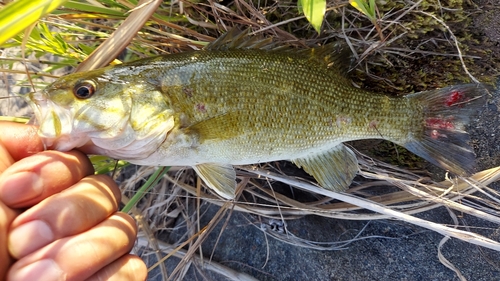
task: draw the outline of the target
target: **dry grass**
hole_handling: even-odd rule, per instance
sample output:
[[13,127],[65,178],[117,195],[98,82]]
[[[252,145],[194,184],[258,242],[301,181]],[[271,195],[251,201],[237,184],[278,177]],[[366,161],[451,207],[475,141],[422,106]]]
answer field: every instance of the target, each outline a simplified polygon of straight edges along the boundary
[[[286,231],[286,221],[312,215],[351,220],[373,220],[394,218],[423,227],[442,234],[445,238],[452,237],[495,250],[500,252],[500,244],[476,233],[416,218],[412,215],[442,206],[496,223],[500,223],[499,194],[487,186],[499,179],[500,167],[476,173],[472,178],[452,178],[439,182],[358,154],[361,169],[360,178],[347,193],[337,193],[325,190],[305,180],[281,173],[280,163],[271,163],[261,167],[251,166],[239,167],[238,174],[240,180],[238,200],[225,201],[208,192],[192,171],[174,168],[161,181],[132,211],[142,228],[136,249],[145,259],[162,260],[175,256],[181,260],[172,273],[163,262],[156,263],[166,280],[181,280],[189,268],[204,264],[203,269],[214,271],[234,280],[256,280],[249,276],[221,265],[208,258],[211,254],[201,252],[201,245],[215,225],[233,212],[250,213],[273,223],[255,225],[271,236],[298,247],[306,247],[321,250],[341,249],[356,239],[326,244],[302,239]],[[418,80],[422,85],[403,83],[391,76],[373,72],[381,68],[395,68],[408,67],[407,62],[430,56],[438,57],[443,60],[458,59],[463,72],[473,81],[477,79],[467,70],[467,60],[473,57],[463,55],[460,44],[446,20],[423,8],[422,2],[398,1],[394,8],[379,16],[378,28],[344,1],[330,1],[323,33],[319,36],[295,10],[295,1],[265,2],[236,0],[225,4],[214,1],[196,3],[184,1],[168,5],[159,1],[142,0],[136,8],[127,1],[117,1],[133,11],[124,18],[93,19],[84,13],[66,14],[48,17],[44,22],[60,30],[66,25],[84,26],[108,35],[104,36],[86,35],[86,44],[100,45],[76,70],[82,71],[106,65],[126,48],[133,58],[200,48],[233,26],[250,26],[255,32],[274,37],[276,41],[302,47],[334,40],[345,40],[351,48],[356,59],[357,84],[379,89],[410,90],[436,86],[440,84],[427,85],[424,80]],[[138,184],[152,174],[155,168],[143,167],[122,172],[128,177],[119,178],[125,199],[135,193]],[[278,181],[309,193],[315,200],[304,202],[292,198],[274,188]],[[222,207],[208,225],[200,226],[198,210],[203,201]],[[184,220],[186,232],[180,240],[170,244],[161,239],[176,227],[179,219]],[[33,77],[51,77],[51,71],[32,69],[41,62],[33,56],[24,61]],[[428,21],[435,20],[434,30],[421,35],[410,24],[420,18]],[[460,272],[439,253],[440,260],[462,279]],[[444,15],[454,8],[436,5],[433,9]],[[10,66],[3,69],[4,75],[18,71],[10,67],[11,63],[3,61]],[[41,88],[48,80],[39,81],[34,85]],[[166,20],[174,15],[182,20]],[[5,56],[16,56],[4,49]],[[369,81],[374,81],[383,86],[374,86]]]
[[[500,243],[487,238],[468,230],[462,230],[418,218],[411,215],[442,206],[496,223],[500,223],[498,203],[500,198],[497,192],[486,187],[500,178],[500,167],[480,172],[469,178],[450,179],[442,182],[436,182],[394,167],[369,159],[361,162],[361,175],[369,181],[355,185],[346,193],[337,193],[325,190],[303,180],[276,172],[276,166],[270,165],[264,169],[254,166],[239,167],[239,177],[242,188],[238,199],[233,202],[224,201],[205,190],[201,191],[199,183],[191,170],[173,170],[163,179],[161,184],[138,206],[137,219],[149,227],[145,229],[159,233],[173,231],[177,217],[183,218],[187,232],[181,240],[171,245],[147,232],[140,239],[139,245],[153,250],[161,249],[166,258],[173,256],[183,258],[177,270],[166,275],[173,279],[180,280],[192,261],[199,263],[199,247],[213,227],[228,213],[236,211],[249,213],[261,217],[260,221],[270,221],[256,226],[270,236],[297,247],[305,247],[320,250],[338,250],[359,239],[367,239],[371,237],[357,237],[347,240],[328,243],[305,240],[286,230],[287,221],[300,218],[306,215],[316,215],[338,219],[361,220],[373,220],[394,218],[426,228],[439,233],[445,237],[443,243],[450,237],[495,250],[500,252]],[[276,191],[273,187],[278,181],[314,194],[318,198],[314,201],[304,202],[298,201]],[[209,224],[203,227],[198,224],[199,207],[200,199],[222,207]],[[149,167],[140,167],[135,176],[122,184],[125,194],[135,192],[137,177],[144,178],[153,173],[155,168]],[[216,271],[229,278],[234,278],[234,272],[208,259],[204,261],[211,265],[203,268]],[[489,199],[472,195],[479,190],[486,194]],[[439,251],[440,259],[447,264],[446,260]],[[396,186],[403,189],[398,191],[389,186]],[[366,160],[363,155],[359,155],[360,160]],[[186,245],[189,250],[182,250]]]

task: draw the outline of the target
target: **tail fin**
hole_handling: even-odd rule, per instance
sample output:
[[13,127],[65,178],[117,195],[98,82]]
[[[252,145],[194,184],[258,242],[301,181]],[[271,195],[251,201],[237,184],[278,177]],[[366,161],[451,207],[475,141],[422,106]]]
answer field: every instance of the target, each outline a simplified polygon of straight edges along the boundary
[[475,154],[469,144],[469,136],[464,127],[469,123],[470,117],[476,113],[485,103],[488,95],[488,91],[486,87],[480,84],[466,84],[443,88],[437,90],[418,93],[406,96],[407,98],[416,100],[421,106],[424,116],[423,123],[423,130],[413,135],[413,138],[404,144],[407,149],[432,163],[458,175],[465,176],[470,175],[474,172],[475,164]]

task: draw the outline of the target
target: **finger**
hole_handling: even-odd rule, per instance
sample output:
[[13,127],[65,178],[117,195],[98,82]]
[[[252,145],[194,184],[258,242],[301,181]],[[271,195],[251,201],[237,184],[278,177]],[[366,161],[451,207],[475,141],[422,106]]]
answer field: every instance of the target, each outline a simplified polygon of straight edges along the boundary
[[9,249],[12,256],[19,259],[52,242],[62,238],[81,233],[96,225],[117,211],[120,200],[121,194],[119,189],[115,182],[108,176],[102,175],[88,176],[64,192],[52,196],[31,208],[17,217],[11,225],[11,230],[9,236]]
[[10,153],[5,146],[0,143],[0,174],[15,162],[11,156]]
[[135,223],[131,217],[123,213],[117,213],[93,228],[85,232],[78,235],[65,238],[56,241],[16,262],[10,269],[8,273],[8,280],[83,280],[88,278],[110,263],[119,258],[130,251],[134,244],[137,229]]
[[137,281],[146,280],[147,276],[147,268],[143,261],[139,257],[132,255],[125,255],[94,274],[89,279],[88,277],[87,281],[98,281],[102,280],[111,281],[135,280]]
[[5,170],[0,176],[0,200],[12,208],[17,208],[31,206],[54,194],[59,192],[71,186],[87,175],[93,174],[93,167],[89,160],[83,153],[76,151],[64,152],[50,151],[46,151],[20,160]]
[[0,135],[0,142],[6,149],[15,162],[16,161],[31,155],[35,154],[44,150],[44,146],[42,141],[37,133],[38,129],[37,127],[13,122],[0,121],[0,132],[2,132]]
[[[7,230],[9,226],[14,219],[18,215],[15,211],[11,209],[6,206],[0,201],[0,243],[4,243],[4,241],[7,241]],[[0,246],[0,280],[4,280],[7,270],[13,261],[8,252],[7,248],[2,244]]]

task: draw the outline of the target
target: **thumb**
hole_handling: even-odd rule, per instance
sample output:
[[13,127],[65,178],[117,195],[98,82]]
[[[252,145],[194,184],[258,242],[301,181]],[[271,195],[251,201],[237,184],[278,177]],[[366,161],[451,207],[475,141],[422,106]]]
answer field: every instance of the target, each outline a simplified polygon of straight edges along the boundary
[[4,121],[0,121],[0,173],[15,162],[21,159],[44,150],[44,146],[42,141],[37,134],[37,128],[34,126]]

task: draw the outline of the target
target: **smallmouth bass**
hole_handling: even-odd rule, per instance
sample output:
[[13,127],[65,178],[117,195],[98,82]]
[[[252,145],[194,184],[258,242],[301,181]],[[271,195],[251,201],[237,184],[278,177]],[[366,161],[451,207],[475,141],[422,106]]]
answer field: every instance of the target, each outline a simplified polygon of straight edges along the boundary
[[349,53],[336,43],[305,50],[291,50],[278,47],[268,39],[249,37],[243,32],[230,31],[202,50],[161,56],[62,77],[40,93],[30,94],[29,99],[40,127],[38,132],[48,147],[63,151],[81,147],[88,153],[100,154],[142,165],[173,166],[191,166],[209,187],[222,197],[230,199],[235,197],[236,175],[233,166],[280,160],[290,160],[313,176],[322,187],[338,191],[347,190],[358,170],[357,158],[342,142],[363,139],[386,139],[402,146],[432,163],[459,175],[468,175],[473,171],[475,156],[468,143],[468,135],[464,129],[472,114],[485,103],[487,91],[481,84],[466,84],[413,94],[398,98],[373,93],[353,87],[345,75]]

